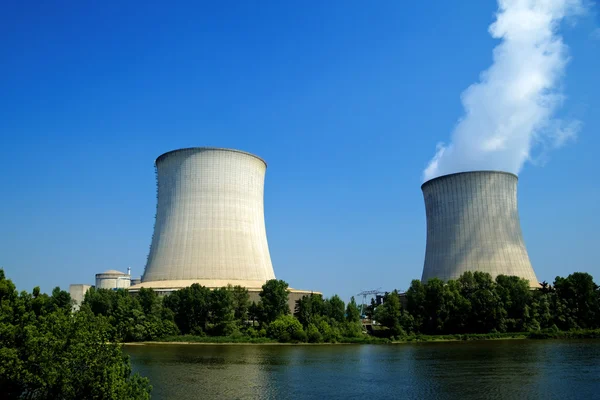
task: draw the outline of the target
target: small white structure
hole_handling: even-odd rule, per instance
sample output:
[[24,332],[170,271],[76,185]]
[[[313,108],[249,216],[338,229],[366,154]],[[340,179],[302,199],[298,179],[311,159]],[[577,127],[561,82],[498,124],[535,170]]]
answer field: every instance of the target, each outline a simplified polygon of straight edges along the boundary
[[71,284],[69,287],[69,291],[71,298],[73,302],[73,311],[79,310],[80,307],[84,299],[85,295],[91,286],[86,284]]
[[130,287],[131,283],[131,277],[127,274],[119,271],[113,270],[109,270],[95,275],[96,281],[95,287],[98,289],[126,289]]

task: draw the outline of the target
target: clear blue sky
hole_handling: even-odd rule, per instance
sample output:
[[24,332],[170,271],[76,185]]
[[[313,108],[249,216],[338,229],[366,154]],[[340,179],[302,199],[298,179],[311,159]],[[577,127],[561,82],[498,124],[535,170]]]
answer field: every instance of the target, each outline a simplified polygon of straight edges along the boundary
[[[151,240],[156,203],[153,159],[171,149],[194,146],[230,147],[252,152],[268,160],[265,200],[268,239],[276,275],[297,288],[340,294],[344,299],[366,288],[406,289],[412,279],[421,277],[425,245],[425,212],[420,188],[422,172],[440,141],[446,141],[462,112],[460,95],[492,61],[492,48],[497,44],[487,32],[497,6],[495,0],[454,2],[346,1],[317,2],[191,2],[187,3],[143,2],[14,2],[3,3],[0,19],[0,265],[21,289],[67,287],[71,283],[93,283],[95,272],[131,267],[134,275],[142,274]],[[597,157],[600,146],[600,43],[598,16],[590,13],[562,30],[572,58],[563,83],[567,97],[560,113],[584,122],[577,141],[555,152],[544,166],[526,165],[520,176],[519,198],[522,225],[530,256],[540,281],[577,271],[589,271],[600,282],[600,181]]]

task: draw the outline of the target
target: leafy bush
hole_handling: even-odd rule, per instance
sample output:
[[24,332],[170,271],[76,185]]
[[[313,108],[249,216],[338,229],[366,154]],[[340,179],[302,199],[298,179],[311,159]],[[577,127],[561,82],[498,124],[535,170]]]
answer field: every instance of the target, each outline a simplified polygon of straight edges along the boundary
[[364,336],[362,329],[362,324],[359,322],[347,322],[342,325],[343,327],[343,336],[346,338],[359,338],[363,336]]
[[319,343],[323,341],[323,337],[316,326],[312,323],[311,322],[308,326],[307,331],[307,338],[308,342],[313,343]]
[[322,319],[318,322],[317,327],[319,331],[322,335],[324,341],[330,343],[335,343],[340,341],[342,337],[340,330],[336,326],[332,326],[324,319]]
[[303,329],[301,324],[297,319],[290,315],[284,315],[279,317],[274,321],[270,323],[267,332],[268,336],[281,342],[299,342],[306,341],[307,337]]

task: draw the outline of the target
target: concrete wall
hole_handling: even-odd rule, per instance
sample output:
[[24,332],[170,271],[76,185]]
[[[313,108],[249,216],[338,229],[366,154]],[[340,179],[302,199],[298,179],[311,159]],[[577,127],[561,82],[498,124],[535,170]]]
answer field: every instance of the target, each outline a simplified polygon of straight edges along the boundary
[[433,179],[423,184],[422,189],[425,202],[427,221],[427,239],[425,260],[422,278],[423,283],[434,276],[444,280],[457,279],[464,271],[482,271],[490,273],[494,277],[500,274],[519,276],[529,281],[531,286],[536,286],[538,282],[529,259],[522,235],[517,206],[517,176],[508,173],[489,171],[476,171],[447,175]]
[[266,165],[262,159],[250,154],[234,150],[206,148],[181,149],[161,155],[156,161],[158,188],[157,214],[152,242],[142,282],[169,281],[192,280],[202,284],[202,280],[216,280],[248,287],[261,287],[266,281],[275,277],[268,248],[264,218],[263,194]]
[[71,298],[73,301],[73,310],[78,310],[83,302],[86,293],[92,285],[82,284],[71,284],[69,287],[69,291]]

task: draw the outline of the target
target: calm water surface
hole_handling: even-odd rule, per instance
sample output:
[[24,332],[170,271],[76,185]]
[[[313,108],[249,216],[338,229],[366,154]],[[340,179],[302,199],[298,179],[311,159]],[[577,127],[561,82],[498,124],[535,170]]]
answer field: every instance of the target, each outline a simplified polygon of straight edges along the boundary
[[600,340],[573,341],[540,341],[515,340],[505,341],[435,343],[392,345],[345,345],[301,346],[235,345],[158,345],[125,347],[130,356],[134,370],[150,378],[153,388],[153,399],[388,399],[398,398],[419,399],[600,399]]

